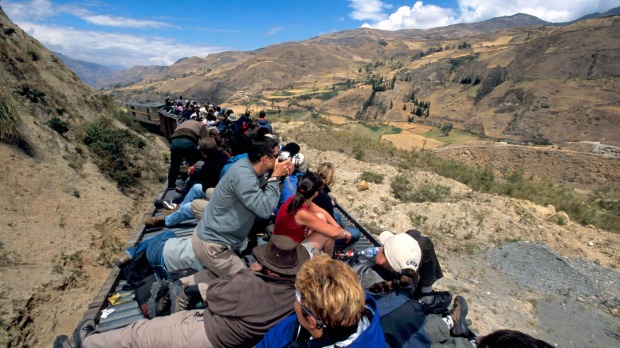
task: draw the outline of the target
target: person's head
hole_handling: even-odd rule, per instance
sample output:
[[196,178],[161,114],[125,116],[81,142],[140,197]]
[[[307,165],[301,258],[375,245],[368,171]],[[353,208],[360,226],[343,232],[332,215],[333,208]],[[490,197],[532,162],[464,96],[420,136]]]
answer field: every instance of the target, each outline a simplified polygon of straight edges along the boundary
[[318,175],[320,175],[323,180],[324,184],[328,187],[329,187],[333,184],[335,177],[335,168],[333,164],[329,162],[325,162],[320,164],[317,170]]
[[259,117],[260,119],[264,119],[266,115],[265,111],[263,110],[262,109],[259,113]]
[[512,330],[499,330],[478,339],[477,347],[480,348],[553,348],[553,346],[546,342],[535,338],[521,332]]
[[322,188],[323,182],[319,175],[313,172],[309,171],[301,178],[300,178],[297,184],[297,190],[293,197],[292,201],[289,204],[287,211],[290,213],[292,213],[299,209],[303,204],[305,200],[312,199],[318,195],[318,191]]
[[365,306],[365,295],[358,278],[352,268],[340,261],[332,259],[325,255],[317,255],[303,265],[297,275],[295,284],[297,300],[294,305],[295,311],[300,324],[311,333],[314,338],[321,338],[326,331],[333,331],[356,327],[362,316]]
[[399,274],[403,274],[408,276],[413,277],[419,267],[422,255],[420,247],[417,241],[412,237],[405,233],[397,234],[387,231],[383,231],[379,237],[380,241],[383,245],[379,250],[375,258],[376,264],[386,269]]
[[227,133],[230,137],[230,142],[229,142],[231,154],[235,156],[249,152],[250,147],[250,143],[248,139],[242,134],[230,135],[231,131],[227,129]]
[[204,137],[200,139],[198,148],[201,153],[203,157],[207,157],[213,154],[217,151],[217,144],[214,138],[208,137]]
[[273,170],[276,161],[277,161],[279,152],[278,143],[274,139],[266,137],[256,138],[252,141],[248,154],[248,158],[253,165],[259,165],[260,167],[259,174],[266,172],[268,170]]
[[294,277],[299,271],[304,263],[311,258],[306,248],[288,237],[281,235],[272,235],[268,243],[257,246],[252,249],[253,254],[266,272],[266,274],[288,277]]

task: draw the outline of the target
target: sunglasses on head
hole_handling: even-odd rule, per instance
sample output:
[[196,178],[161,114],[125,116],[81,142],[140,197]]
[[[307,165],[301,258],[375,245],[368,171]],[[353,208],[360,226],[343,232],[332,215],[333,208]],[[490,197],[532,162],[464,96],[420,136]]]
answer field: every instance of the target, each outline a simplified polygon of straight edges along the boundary
[[301,303],[301,295],[300,293],[297,289],[295,293],[297,302],[299,303],[302,310],[305,314],[315,319],[319,328],[324,329],[328,327],[324,322],[315,315],[306,307]]

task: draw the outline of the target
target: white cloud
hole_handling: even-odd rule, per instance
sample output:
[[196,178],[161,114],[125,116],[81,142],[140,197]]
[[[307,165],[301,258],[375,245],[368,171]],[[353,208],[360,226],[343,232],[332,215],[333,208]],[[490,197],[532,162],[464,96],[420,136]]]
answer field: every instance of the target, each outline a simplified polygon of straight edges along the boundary
[[280,32],[285,28],[281,26],[277,26],[269,29],[265,34],[270,36],[276,34]]
[[166,38],[147,36],[140,36],[117,33],[110,33],[98,31],[87,31],[71,29],[66,27],[55,27],[28,22],[18,23],[21,28],[40,41],[49,49],[60,52],[72,58],[93,62],[105,65],[121,65],[127,67],[138,65],[169,65],[181,58],[192,56],[206,56],[211,53],[224,51],[226,47],[220,47],[182,44]]
[[[512,15],[518,13],[525,13],[550,22],[563,22],[570,21],[594,12],[604,12],[619,5],[618,0],[575,0],[571,1],[559,0],[515,0],[511,1],[499,0],[458,0],[458,9],[449,8],[426,4],[422,1],[417,1],[410,7],[404,5],[391,14],[385,13],[382,1],[375,0],[366,2],[362,0],[352,0],[350,5],[354,10],[350,15],[353,19],[370,21],[363,24],[362,27],[376,28],[387,30],[410,29],[419,29],[444,26],[452,24],[482,21],[496,17]],[[362,11],[356,5],[361,6],[366,12]]]
[[384,11],[385,10],[392,8],[392,5],[383,2],[379,0],[350,0],[349,6],[354,10],[350,14],[351,18],[362,21],[365,20],[369,20],[375,22],[381,21],[387,17]]
[[129,18],[119,17],[104,15],[86,15],[81,18],[88,22],[96,25],[105,26],[117,27],[132,28],[168,28],[175,27],[167,23],[148,20],[140,20]]
[[2,7],[6,14],[10,17],[12,21],[32,19],[42,19],[56,15],[52,2],[48,0],[33,0],[27,3],[22,2],[4,1]]

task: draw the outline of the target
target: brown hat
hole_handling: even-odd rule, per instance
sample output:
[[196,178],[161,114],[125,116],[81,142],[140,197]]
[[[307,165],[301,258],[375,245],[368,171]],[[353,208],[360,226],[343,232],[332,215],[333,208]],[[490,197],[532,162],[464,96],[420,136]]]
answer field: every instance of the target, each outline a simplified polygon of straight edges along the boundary
[[304,262],[308,260],[310,256],[306,248],[288,237],[281,235],[272,235],[268,243],[257,246],[252,251],[257,260],[264,266],[274,272],[284,275],[296,275]]

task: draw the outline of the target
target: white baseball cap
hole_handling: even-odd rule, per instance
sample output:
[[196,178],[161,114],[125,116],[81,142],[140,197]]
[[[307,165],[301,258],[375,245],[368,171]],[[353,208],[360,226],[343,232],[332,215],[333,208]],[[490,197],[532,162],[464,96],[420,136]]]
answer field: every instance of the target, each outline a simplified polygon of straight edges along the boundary
[[417,241],[413,238],[405,233],[395,234],[389,231],[385,231],[380,234],[379,239],[384,247],[384,253],[389,264],[396,272],[400,273],[405,269],[411,269],[414,271],[418,270],[421,259],[421,250]]

